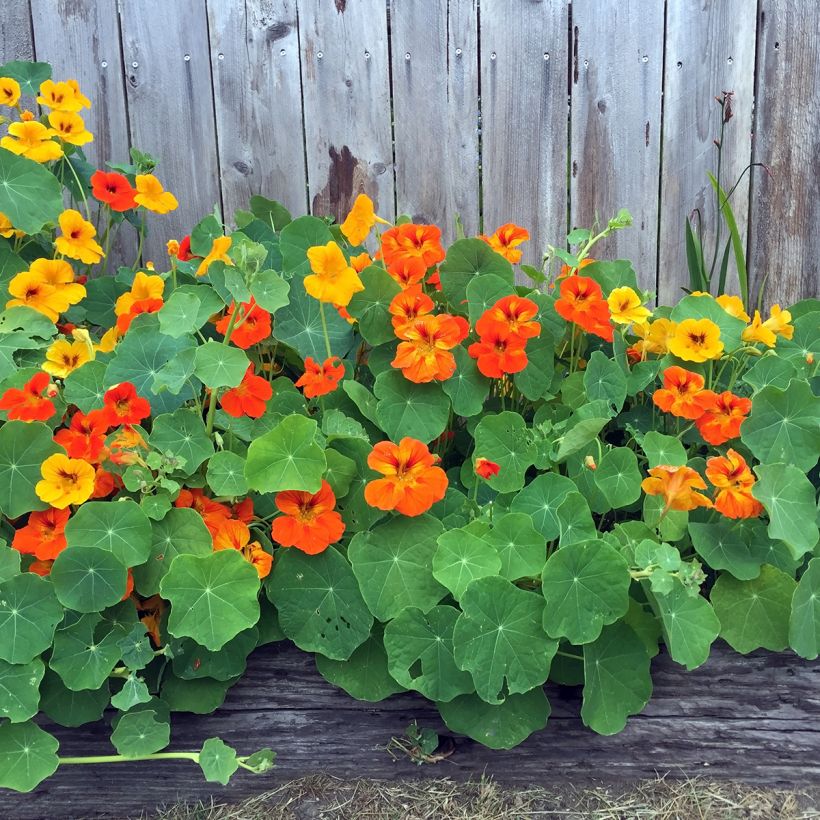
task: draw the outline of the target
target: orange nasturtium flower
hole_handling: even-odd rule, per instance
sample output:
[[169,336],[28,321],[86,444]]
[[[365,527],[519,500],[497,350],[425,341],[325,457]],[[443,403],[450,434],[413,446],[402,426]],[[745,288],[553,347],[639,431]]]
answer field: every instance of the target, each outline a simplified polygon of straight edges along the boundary
[[136,203],[155,213],[164,214],[174,210],[178,207],[178,201],[172,193],[165,191],[160,181],[152,173],[143,175],[136,175],[135,180],[136,193],[134,199]]
[[33,555],[40,561],[53,561],[67,545],[66,538],[64,534],[65,527],[70,515],[70,510],[51,507],[46,510],[31,512],[27,524],[16,531],[11,546],[20,553]]
[[742,455],[730,448],[725,457],[714,457],[707,460],[706,474],[710,481],[717,489],[714,506],[724,517],[736,519],[757,517],[763,510],[763,506],[751,493],[756,480]]
[[435,306],[431,298],[423,293],[420,284],[407,288],[396,295],[391,301],[388,310],[392,317],[392,323],[396,336],[401,340],[406,329],[411,326],[417,318],[431,313]]
[[115,313],[118,317],[129,314],[136,303],[146,301],[162,300],[165,284],[163,279],[157,275],[149,275],[142,271],[138,271],[135,275],[130,290],[117,298],[115,305]]
[[21,89],[19,84],[15,79],[3,76],[0,80],[0,104],[11,107],[17,106],[21,95]]
[[66,455],[58,453],[50,456],[40,466],[42,478],[35,486],[35,491],[40,500],[58,509],[64,509],[73,504],[81,504],[90,498],[95,485],[95,468],[83,459],[71,459]]
[[77,112],[84,108],[90,108],[90,100],[82,94],[76,80],[56,82],[50,79],[45,81],[40,85],[39,95],[35,100],[41,105],[59,111]]
[[541,324],[533,319],[539,312],[538,305],[530,299],[514,295],[510,295],[500,299],[483,313],[476,324],[476,331],[481,337],[492,329],[493,325],[500,325],[511,333],[523,339],[533,338],[539,336],[541,329]]
[[586,331],[611,342],[613,338],[613,328],[610,322],[610,311],[599,284],[590,278],[578,274],[561,279],[559,298],[555,301],[555,309],[562,318],[578,325]]
[[644,323],[651,317],[651,311],[643,305],[641,298],[631,287],[625,286],[612,289],[607,299],[611,321],[617,324],[634,324],[639,325]]
[[529,362],[525,349],[527,340],[518,335],[513,333],[502,324],[493,324],[480,336],[480,340],[468,346],[468,354],[476,360],[478,370],[485,376],[489,378],[501,378],[506,374],[513,374],[524,370]]
[[401,342],[398,346],[396,355],[391,364],[394,368],[401,369],[404,377],[413,383],[423,383],[448,380],[456,370],[455,356],[449,351],[464,339],[468,330],[452,316],[445,314],[420,316],[404,329]]
[[668,510],[689,511],[701,506],[706,507],[712,507],[711,499],[695,490],[707,489],[705,482],[698,472],[687,466],[659,465],[648,470],[649,476],[642,481],[641,488],[649,495],[656,495],[663,496],[665,502],[663,511],[664,515]]
[[492,249],[513,264],[520,263],[523,253],[517,246],[530,239],[530,234],[525,228],[518,226],[513,223],[506,223],[501,226],[490,236],[480,235],[479,238],[486,242]]
[[345,531],[345,525],[339,513],[335,509],[336,499],[330,484],[323,479],[320,489],[315,493],[300,491],[286,491],[277,493],[275,503],[282,515],[275,518],[272,523],[271,532],[272,540],[284,547],[294,547],[308,554],[317,554],[323,552],[329,545],[338,541]]
[[477,475],[486,480],[487,480],[499,474],[500,470],[500,466],[499,464],[482,457],[475,458],[475,471]]
[[8,420],[33,421],[46,421],[56,413],[56,408],[48,396],[50,381],[48,374],[44,373],[37,373],[21,389],[15,388],[10,388],[5,391],[0,398],[0,410],[7,410]]
[[59,225],[62,235],[57,237],[54,242],[57,252],[63,255],[80,261],[86,264],[98,263],[104,254],[102,247],[95,241],[96,231],[93,224],[84,219],[78,211],[73,209],[64,210],[58,220]]
[[700,362],[720,358],[724,349],[724,344],[720,337],[720,329],[715,323],[708,319],[685,319],[677,324],[674,332],[669,338],[667,342],[669,353],[685,361]]
[[714,445],[720,445],[739,436],[741,425],[746,418],[751,409],[751,399],[737,396],[729,391],[725,391],[720,394],[715,394],[707,391],[708,395],[703,415],[696,419],[695,423],[703,439],[707,442]]
[[308,248],[307,255],[313,273],[305,277],[304,286],[307,293],[318,301],[346,307],[355,293],[364,290],[364,286],[354,268],[349,265],[338,243],[331,241],[324,245],[319,245]]
[[689,371],[677,366],[670,366],[665,369],[663,376],[663,387],[654,392],[652,398],[654,404],[662,410],[678,417],[693,420],[700,418],[709,406],[714,395],[711,391],[704,390],[704,378],[699,374]]
[[234,549],[241,553],[246,560],[254,566],[260,579],[266,577],[270,572],[272,565],[273,557],[263,549],[259,542],[250,540],[251,534],[247,524],[237,519],[225,519],[221,524],[213,539],[213,549],[217,551],[228,549]]
[[0,139],[0,147],[39,163],[43,163],[58,159],[63,156],[63,150],[59,143],[53,140],[54,131],[37,121],[23,121],[10,124],[8,128],[8,135]]
[[444,260],[445,252],[441,244],[441,230],[437,226],[406,223],[387,230],[381,237],[381,253],[388,271],[393,264],[403,260],[422,276],[431,267]]
[[357,273],[361,273],[364,269],[372,264],[373,260],[367,252],[364,252],[355,256],[351,256],[350,260],[350,264]]
[[303,388],[304,396],[309,399],[328,394],[336,390],[340,381],[344,376],[345,371],[344,366],[337,357],[332,357],[325,360],[321,365],[311,357],[305,357],[305,373],[295,382],[295,386]]
[[237,418],[245,416],[252,418],[259,418],[264,414],[267,402],[273,396],[273,389],[268,380],[260,376],[254,375],[254,364],[250,363],[239,385],[224,392],[219,399],[222,408],[228,415]]
[[134,384],[130,382],[123,382],[106,391],[103,397],[105,420],[110,427],[138,424],[150,415],[151,409],[148,400],[138,396]]
[[54,435],[54,441],[65,449],[70,458],[80,458],[95,464],[99,462],[103,453],[105,445],[105,436],[109,428],[106,411],[99,409],[95,409],[86,414],[78,410],[73,414],[69,427],[58,431]]
[[377,222],[388,226],[390,223],[376,215],[373,202],[366,194],[359,194],[346,218],[340,226],[341,232],[353,246],[361,245]]
[[365,488],[365,499],[370,506],[383,510],[395,510],[405,516],[416,516],[428,511],[433,505],[444,497],[449,482],[444,471],[436,465],[437,459],[423,442],[406,436],[397,445],[389,441],[377,443],[368,457],[368,466],[385,477],[368,482]]
[[387,271],[391,278],[399,284],[402,289],[407,289],[420,284],[424,278],[425,274],[425,270],[418,263],[416,258],[412,257],[400,257],[392,261],[387,267]]
[[54,111],[47,118],[55,136],[70,144],[80,146],[92,141],[94,137],[92,133],[88,131],[82,118],[79,114],[65,111]]
[[214,539],[226,520],[231,518],[231,510],[225,505],[215,501],[205,495],[202,489],[198,488],[187,489],[183,488],[174,503],[176,508],[190,508],[195,510],[202,518],[213,539]]
[[136,192],[126,177],[120,173],[98,170],[91,176],[92,194],[97,200],[106,204],[114,211],[121,212],[136,208],[136,203],[134,199]]
[[42,369],[54,377],[65,379],[70,374],[94,358],[94,349],[84,341],[79,339],[72,341],[64,339],[58,339],[46,350],[46,360],[42,365]]
[[227,252],[232,243],[232,238],[228,236],[218,236],[213,239],[211,248],[200,263],[196,271],[196,276],[201,276],[206,274],[210,265],[216,261],[220,261],[227,265],[233,266],[233,260],[228,256]]
[[[231,343],[242,349],[247,349],[269,337],[271,333],[271,314],[263,309],[251,298],[250,302],[240,304],[241,315],[233,327],[230,338]],[[216,323],[216,330],[225,336],[236,307],[236,303],[232,302],[224,316]]]

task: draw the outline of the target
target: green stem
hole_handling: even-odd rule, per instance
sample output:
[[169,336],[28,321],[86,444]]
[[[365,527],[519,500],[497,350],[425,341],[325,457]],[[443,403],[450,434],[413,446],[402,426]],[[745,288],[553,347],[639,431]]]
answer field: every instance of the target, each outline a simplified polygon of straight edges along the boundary
[[139,238],[137,252],[135,261],[132,267],[136,268],[141,261],[144,241],[145,233],[145,223],[144,218],[140,223],[139,234]]
[[134,756],[114,755],[59,757],[59,765],[75,765],[128,762],[148,760],[189,760],[199,764],[199,752],[165,752]]
[[92,222],[89,204],[82,184],[73,166],[67,156],[65,159],[65,164],[67,164],[71,171],[77,184],[79,192],[80,192],[86,214],[87,221],[91,223]]
[[102,274],[103,276],[107,274],[108,266],[108,260],[111,241],[112,213],[109,207],[108,210],[108,217],[103,239],[104,251],[104,257]]
[[[206,433],[210,438],[213,433],[214,419],[216,407],[218,390],[217,388],[213,388],[209,397],[209,401],[206,422]],[[235,309],[230,318],[223,340],[223,344],[228,346],[240,309],[239,305],[235,305]]]
[[556,655],[582,661],[584,660],[583,656],[574,653],[570,653],[560,650],[556,651]]
[[329,337],[323,302],[319,300],[319,305],[320,315],[324,338],[328,358],[333,358]]

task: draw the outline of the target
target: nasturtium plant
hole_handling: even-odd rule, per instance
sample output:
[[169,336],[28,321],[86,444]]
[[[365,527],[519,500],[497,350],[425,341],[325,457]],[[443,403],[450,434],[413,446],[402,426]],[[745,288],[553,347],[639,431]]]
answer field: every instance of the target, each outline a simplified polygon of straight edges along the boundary
[[[701,261],[693,290],[671,306],[655,306],[628,261],[594,259],[596,243],[631,224],[628,213],[557,239],[540,268],[520,264],[529,232],[511,223],[483,236],[461,236],[446,248],[439,227],[378,215],[366,194],[357,195],[344,221],[297,215],[261,195],[235,214],[209,213],[184,236],[167,237],[167,258],[144,260],[143,241],[179,203],[160,181],[156,159],[133,148],[129,162],[93,169],[84,157],[86,99],[75,82],[53,82],[47,63],[0,65],[4,129],[0,144],[0,439],[0,787],[28,792],[64,764],[171,758],[197,763],[208,781],[224,783],[237,771],[266,772],[275,762],[271,750],[236,750],[211,737],[197,750],[166,752],[175,711],[205,714],[219,708],[261,645],[286,640],[314,656],[318,673],[356,699],[378,701],[409,689],[434,702],[449,729],[495,749],[509,749],[547,725],[556,685],[580,687],[582,721],[598,734],[618,733],[652,696],[651,659],[662,651],[687,670],[704,664],[717,637],[739,652],[791,650],[807,660],[820,655],[820,533],[817,514],[820,443],[820,312],[815,298],[790,306],[752,306],[744,279],[739,297],[716,290]],[[50,724],[74,728],[98,721],[109,710],[112,748],[63,757]],[[141,250],[136,259],[118,259],[119,235]],[[51,124],[53,114],[71,114],[71,134]],[[20,106],[35,95],[41,108],[28,113]],[[39,139],[20,139],[22,123]]]

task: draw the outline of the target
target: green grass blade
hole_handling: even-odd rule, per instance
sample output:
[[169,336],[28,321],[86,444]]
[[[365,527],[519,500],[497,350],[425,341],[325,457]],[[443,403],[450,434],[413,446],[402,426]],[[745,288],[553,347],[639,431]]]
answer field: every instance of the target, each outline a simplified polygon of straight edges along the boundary
[[737,269],[741,297],[747,310],[749,309],[748,276],[743,245],[739,234],[735,217],[726,193],[719,185],[717,180],[712,174],[708,173],[709,179],[720,200],[723,204],[721,208],[721,212],[726,222],[729,231]]

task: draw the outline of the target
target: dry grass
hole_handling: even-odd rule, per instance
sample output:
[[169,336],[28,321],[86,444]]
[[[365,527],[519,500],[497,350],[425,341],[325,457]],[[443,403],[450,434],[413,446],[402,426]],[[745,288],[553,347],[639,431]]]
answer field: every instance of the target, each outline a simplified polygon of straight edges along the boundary
[[524,820],[696,820],[805,820],[820,818],[815,794],[755,788],[746,785],[694,779],[684,781],[663,779],[613,786],[516,789],[503,787],[488,778],[461,784],[447,779],[412,782],[349,781],[323,776],[300,779],[237,805],[177,805],[155,815],[153,820]]

